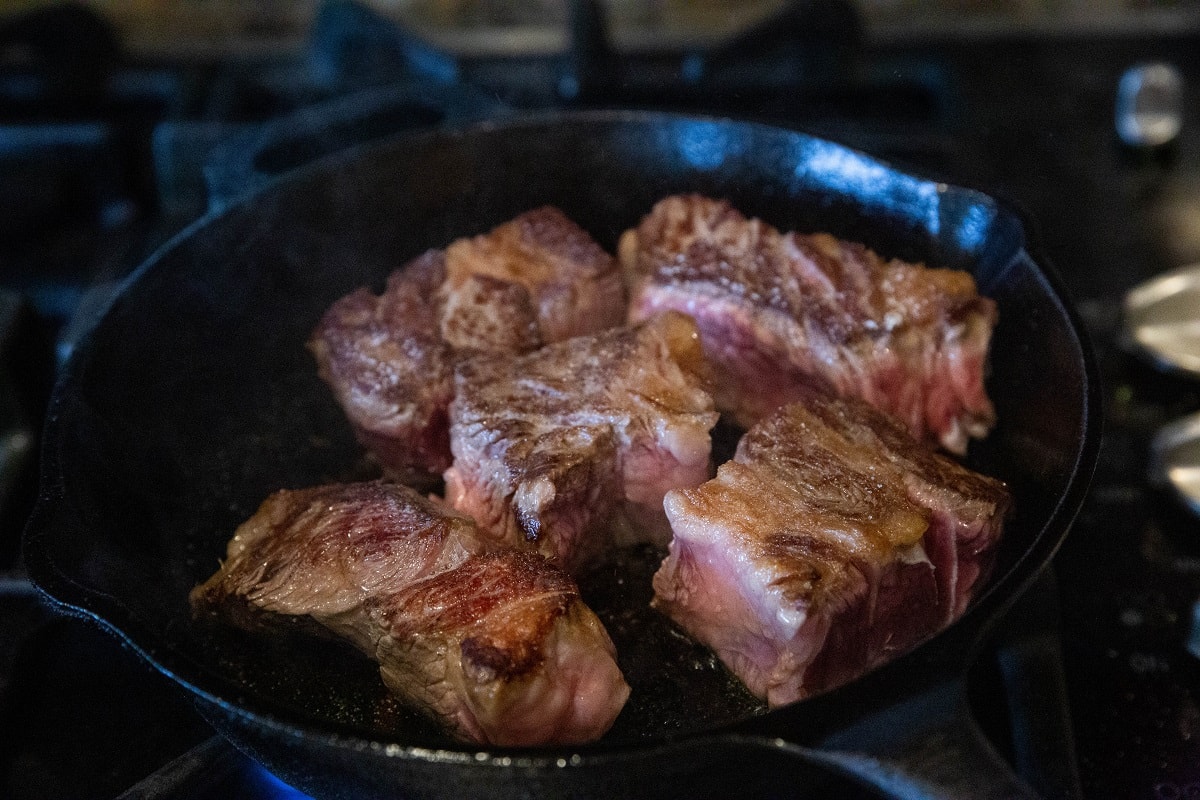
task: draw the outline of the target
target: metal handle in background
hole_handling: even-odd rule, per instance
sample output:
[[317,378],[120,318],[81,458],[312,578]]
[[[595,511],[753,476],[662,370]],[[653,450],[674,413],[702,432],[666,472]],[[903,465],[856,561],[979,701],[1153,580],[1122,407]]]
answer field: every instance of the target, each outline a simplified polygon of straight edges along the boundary
[[509,109],[504,103],[478,89],[467,86],[430,82],[366,89],[334,100],[309,106],[256,127],[238,132],[213,147],[204,169],[210,212],[220,211],[239,197],[259,190],[281,175],[324,156],[389,136],[430,126],[503,116]]
[[1066,677],[1057,584],[1053,568],[1044,570],[1008,612],[996,631],[996,661],[1008,700],[1014,765],[1022,776],[1044,796],[1056,800],[1078,800],[1083,795],[1079,771]]
[[779,742],[777,746],[811,762],[826,766],[882,791],[889,796],[911,800],[1017,800],[1037,800],[1040,796],[1017,776],[986,739],[969,712],[963,679],[956,677],[854,723],[825,740],[820,748],[806,748]]
[[[1041,800],[1042,796],[1027,785],[991,746],[970,715],[962,680],[952,679],[896,703],[881,712],[869,712],[814,745],[803,745],[783,739],[748,735],[721,737],[711,748],[715,759],[747,761],[756,756],[777,766],[780,777],[794,773],[788,766],[834,772],[880,792],[885,797],[909,800]],[[790,796],[781,785],[781,796]]]
[[983,652],[994,653],[1009,706],[1015,769],[1001,758],[975,722],[966,695],[967,668],[949,669],[935,661],[916,666],[920,676],[892,703],[862,704],[864,708],[881,707],[822,735],[803,737],[804,742],[816,742],[816,747],[803,747],[779,738],[772,743],[778,750],[848,775],[891,796],[919,800],[1030,798],[1069,800],[1082,796],[1077,769],[1059,632],[1059,608],[1053,570],[1045,568],[1001,618],[988,638],[993,644]]

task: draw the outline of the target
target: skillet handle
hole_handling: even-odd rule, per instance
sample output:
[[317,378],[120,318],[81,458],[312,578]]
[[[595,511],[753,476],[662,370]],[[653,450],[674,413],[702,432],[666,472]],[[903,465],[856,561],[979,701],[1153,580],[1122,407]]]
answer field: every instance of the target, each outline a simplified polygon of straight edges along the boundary
[[877,713],[870,713],[840,728],[812,748],[776,740],[774,744],[785,752],[843,774],[884,792],[887,796],[916,800],[954,800],[967,797],[977,800],[1037,800],[1040,796],[1023,781],[990,745],[970,714],[962,677],[952,677]]
[[261,189],[280,176],[327,155],[393,135],[434,127],[503,116],[510,109],[493,96],[467,85],[424,82],[364,89],[334,100],[308,106],[265,123],[238,131],[218,143],[209,153],[203,170],[211,212],[219,212],[238,198]]

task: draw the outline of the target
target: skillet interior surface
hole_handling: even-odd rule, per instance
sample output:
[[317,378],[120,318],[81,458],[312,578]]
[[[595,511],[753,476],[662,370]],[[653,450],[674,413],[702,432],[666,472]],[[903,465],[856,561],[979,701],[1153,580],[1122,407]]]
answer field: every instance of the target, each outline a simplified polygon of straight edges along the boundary
[[[56,392],[47,426],[42,501],[26,534],[26,557],[32,578],[53,599],[106,623],[161,669],[206,699],[313,730],[436,747],[455,746],[386,696],[374,665],[344,647],[297,636],[258,637],[196,623],[187,606],[188,591],[214,571],[232,532],[271,491],[369,475],[370,469],[304,345],[319,316],[336,298],[363,284],[378,290],[388,272],[425,249],[480,232],[534,206],[556,204],[612,253],[618,237],[665,194],[692,191],[719,196],[783,229],[825,230],[864,242],[884,254],[969,270],[1000,307],[989,385],[1001,421],[991,437],[971,450],[971,466],[1009,482],[1017,502],[987,594],[1004,595],[1046,561],[1065,532],[1094,459],[1095,416],[1086,349],[1054,282],[1029,256],[1021,218],[985,195],[905,175],[850,150],[802,135],[761,126],[651,114],[610,113],[539,118],[398,139],[322,162],[190,229],[136,273],[68,364]],[[635,694],[606,741],[623,746],[720,726],[764,711],[703,650],[676,635],[646,607],[653,556],[633,551],[582,582],[613,633]]]

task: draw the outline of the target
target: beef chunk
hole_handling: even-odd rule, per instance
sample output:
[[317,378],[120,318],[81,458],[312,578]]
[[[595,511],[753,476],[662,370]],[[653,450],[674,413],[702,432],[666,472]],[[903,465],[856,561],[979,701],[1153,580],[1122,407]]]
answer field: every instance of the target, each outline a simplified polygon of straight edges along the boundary
[[416,484],[425,483],[450,465],[446,409],[452,396],[456,350],[440,336],[440,305],[435,301],[444,278],[444,257],[439,251],[430,251],[390,276],[384,292],[378,298],[363,287],[337,301],[324,315],[309,342],[322,379],[330,386],[353,427],[358,440],[376,456],[383,467],[396,478]]
[[860,400],[842,400],[810,391],[803,401],[777,410],[744,435],[733,460],[720,467],[716,478],[695,489],[669,492],[664,504],[674,532],[668,556],[654,578],[655,605],[715,652],[752,692],[776,706],[837,686],[927,638],[960,615],[990,564],[1010,500],[1003,484],[975,473],[911,439],[900,424]]
[[635,322],[667,309],[682,310],[696,318],[706,353],[718,371],[717,406],[746,428],[811,386],[843,396],[858,397],[903,420],[917,438],[927,437],[954,453],[964,453],[970,438],[986,436],[995,418],[983,384],[987,352],[996,317],[995,303],[978,295],[973,278],[966,272],[928,268],[896,260],[885,260],[863,246],[822,234],[782,233],[758,219],[748,219],[726,203],[690,194],[662,199],[638,227],[623,234],[619,254],[631,285],[630,319]]
[[308,618],[350,641],[378,663],[386,687],[463,739],[483,744],[520,745],[584,742],[601,736],[613,722],[630,692],[615,662],[614,648],[600,622],[582,602],[571,578],[534,553],[492,549],[477,533],[473,522],[404,487],[376,482],[276,492],[232,537],[222,569],[192,592],[191,602],[198,611],[214,610],[237,622],[251,619],[248,608],[258,614]]
[[694,325],[687,316],[670,312],[635,328],[616,329],[555,344],[526,355],[479,357],[459,365],[450,417],[454,464],[446,473],[447,499],[457,509],[473,516],[492,537],[511,546],[530,546],[573,571],[612,544],[611,516],[619,510],[630,525],[618,533],[621,543],[649,538],[665,545],[667,530],[660,505],[668,489],[698,485],[710,475],[710,430],[718,418],[704,384],[704,365]]
[[574,335],[598,331],[620,323],[625,313],[624,289],[616,263],[582,230],[556,209],[545,207],[522,215],[484,235],[458,240],[444,250],[431,250],[393,273],[380,297],[362,288],[337,301],[322,318],[309,342],[321,376],[329,384],[352,424],[359,441],[375,455],[390,476],[415,485],[429,485],[451,464],[446,411],[453,394],[453,373],[458,362],[482,352],[525,353]]
[[471,276],[487,276],[522,286],[527,290],[537,312],[538,327],[543,342],[555,342],[616,326],[623,322],[625,305],[624,287],[617,262],[583,230],[554,207],[546,206],[525,213],[481,236],[457,240],[446,249],[447,284],[454,289]]

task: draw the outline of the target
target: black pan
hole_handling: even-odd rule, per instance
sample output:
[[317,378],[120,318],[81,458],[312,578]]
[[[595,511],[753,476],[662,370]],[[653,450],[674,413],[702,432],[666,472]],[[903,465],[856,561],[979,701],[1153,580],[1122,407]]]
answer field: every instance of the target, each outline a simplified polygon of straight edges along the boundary
[[[25,557],[32,579],[66,611],[94,619],[191,692],[200,710],[219,730],[289,783],[316,796],[703,796],[800,793],[794,763],[822,764],[907,797],[1030,796],[987,747],[962,711],[961,674],[986,627],[1047,564],[1080,507],[1098,450],[1097,375],[1076,319],[1018,213],[983,194],[913,177],[836,144],[765,126],[667,115],[608,112],[543,116],[398,138],[342,154],[300,171],[190,228],[137,271],[73,355],[60,378],[47,420],[42,496],[25,536]],[[1017,501],[994,573],[964,618],[911,653],[839,690],[768,713],[736,686],[704,651],[681,639],[645,607],[650,558],[637,552],[584,581],[617,641],[635,695],[610,734],[595,745],[568,749],[482,750],[453,743],[388,699],[371,664],[342,646],[289,637],[264,639],[195,623],[187,606],[187,591],[212,572],[233,529],[273,490],[362,476],[362,455],[302,343],[332,300],[365,283],[378,288],[388,271],[423,250],[490,227],[538,204],[555,203],[609,248],[661,197],[682,190],[720,196],[784,229],[827,230],[865,242],[883,253],[971,271],[1000,308],[989,386],[1001,420],[990,438],[971,449],[970,464],[1009,483]]]

